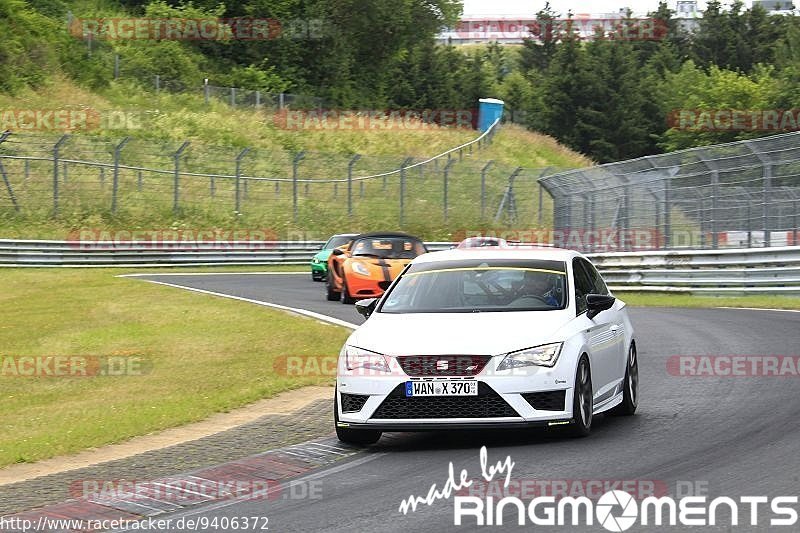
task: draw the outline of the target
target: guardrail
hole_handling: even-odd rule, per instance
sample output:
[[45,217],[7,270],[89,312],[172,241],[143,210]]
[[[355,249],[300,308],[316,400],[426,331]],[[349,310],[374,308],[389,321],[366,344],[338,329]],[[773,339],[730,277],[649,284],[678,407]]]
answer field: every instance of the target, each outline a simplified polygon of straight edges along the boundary
[[[620,252],[587,254],[600,271],[613,291],[681,292],[718,294],[755,293],[800,295],[800,246],[725,250]],[[0,267],[142,267],[272,265],[308,265],[311,258],[323,245],[325,241],[233,241],[224,243],[204,241],[122,242],[94,242],[31,240],[0,240]],[[430,242],[426,245],[432,252],[454,246],[449,242]]]

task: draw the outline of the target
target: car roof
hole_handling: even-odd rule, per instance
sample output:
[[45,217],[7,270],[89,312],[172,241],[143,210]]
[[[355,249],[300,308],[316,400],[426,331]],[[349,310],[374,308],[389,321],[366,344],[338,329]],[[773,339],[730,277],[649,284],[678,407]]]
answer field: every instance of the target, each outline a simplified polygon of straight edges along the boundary
[[441,261],[447,261],[477,259],[510,259],[533,260],[545,260],[569,262],[575,257],[583,257],[579,252],[561,248],[529,246],[523,246],[463,248],[456,248],[424,254],[414,259],[413,263],[429,263]]
[[417,237],[405,233],[399,232],[372,232],[370,233],[363,233],[355,236],[354,239],[355,240],[363,238],[401,238],[410,239],[420,241],[422,240]]
[[329,239],[335,237],[354,237],[360,235],[356,233],[341,233],[339,234],[335,234],[330,237],[329,238]]

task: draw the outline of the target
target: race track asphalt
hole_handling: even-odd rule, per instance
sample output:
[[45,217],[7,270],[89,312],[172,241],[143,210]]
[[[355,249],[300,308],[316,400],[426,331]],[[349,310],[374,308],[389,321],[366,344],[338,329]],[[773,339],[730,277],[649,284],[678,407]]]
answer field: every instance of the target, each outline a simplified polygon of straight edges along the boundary
[[[233,502],[189,511],[185,516],[228,517],[269,516],[270,531],[378,532],[383,531],[439,532],[481,530],[473,522],[454,527],[452,500],[439,501],[404,515],[398,511],[401,501],[411,495],[425,496],[433,482],[441,487],[447,478],[449,461],[457,472],[466,468],[471,479],[480,477],[479,447],[487,445],[490,464],[510,456],[514,463],[512,481],[539,480],[554,486],[569,480],[638,481],[641,487],[651,481],[675,495],[678,486],[693,485],[713,496],[796,496],[800,491],[800,379],[794,377],[692,377],[670,375],[666,361],[673,355],[797,355],[800,351],[800,313],[752,310],[636,308],[629,310],[637,333],[640,361],[641,402],[636,416],[627,418],[607,416],[596,417],[591,437],[575,440],[558,431],[447,432],[385,435],[378,444],[335,466],[312,474],[322,482],[321,499]],[[152,276],[147,279],[310,310],[355,323],[361,322],[352,306],[325,301],[322,283],[313,283],[307,275],[244,275]],[[755,528],[745,525],[700,528],[704,531],[767,531],[767,524]],[[501,529],[573,531],[571,526],[549,528],[528,524],[524,527],[504,525]],[[638,524],[629,531],[655,530]],[[596,523],[586,531],[606,531]],[[658,530],[671,531],[683,529],[679,526]],[[799,531],[798,525],[781,530]]]

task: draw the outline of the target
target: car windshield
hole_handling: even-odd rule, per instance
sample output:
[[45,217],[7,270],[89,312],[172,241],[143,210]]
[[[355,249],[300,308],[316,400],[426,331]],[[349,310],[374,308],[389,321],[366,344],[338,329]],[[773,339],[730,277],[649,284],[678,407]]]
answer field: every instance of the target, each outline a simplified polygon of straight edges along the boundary
[[377,237],[373,238],[365,238],[357,240],[352,247],[352,256],[376,257],[387,259],[412,259],[426,252],[423,245],[419,240],[398,237]]
[[457,261],[418,264],[411,267],[399,280],[383,301],[379,313],[451,313],[513,311],[546,311],[566,308],[567,299],[566,268],[564,262],[538,260],[463,260]]
[[344,245],[351,241],[353,237],[345,236],[333,236],[328,240],[323,249],[331,249],[339,247]]

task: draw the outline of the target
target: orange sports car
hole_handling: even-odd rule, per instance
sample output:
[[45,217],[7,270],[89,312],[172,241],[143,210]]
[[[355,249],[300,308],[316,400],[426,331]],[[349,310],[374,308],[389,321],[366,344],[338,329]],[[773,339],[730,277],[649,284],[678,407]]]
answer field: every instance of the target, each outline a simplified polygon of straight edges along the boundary
[[326,285],[327,299],[332,301],[339,300],[343,303],[352,303],[358,299],[380,297],[383,293],[411,260],[427,251],[425,245],[419,238],[402,233],[378,232],[363,234],[353,237],[350,243],[334,249],[328,260],[328,273]]

